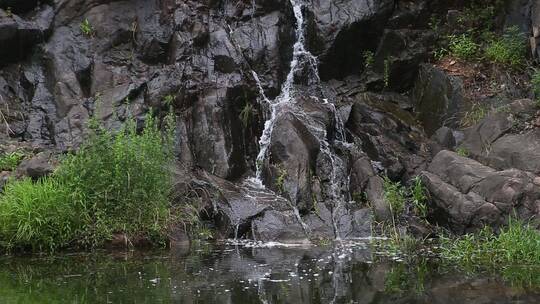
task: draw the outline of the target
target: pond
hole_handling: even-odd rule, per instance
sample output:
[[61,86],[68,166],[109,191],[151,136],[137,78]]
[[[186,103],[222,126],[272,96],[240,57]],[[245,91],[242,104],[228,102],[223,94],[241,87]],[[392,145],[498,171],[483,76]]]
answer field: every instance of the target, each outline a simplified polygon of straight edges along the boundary
[[21,257],[5,256],[0,259],[0,303],[224,303],[393,303],[540,303],[540,290],[517,285],[511,280],[489,274],[469,274],[441,267],[434,259],[411,263],[374,254],[375,250],[366,242],[358,241],[325,246],[298,247],[269,244],[262,246],[219,244],[199,244],[184,248],[156,251],[107,252],[63,254],[52,256],[29,256]]

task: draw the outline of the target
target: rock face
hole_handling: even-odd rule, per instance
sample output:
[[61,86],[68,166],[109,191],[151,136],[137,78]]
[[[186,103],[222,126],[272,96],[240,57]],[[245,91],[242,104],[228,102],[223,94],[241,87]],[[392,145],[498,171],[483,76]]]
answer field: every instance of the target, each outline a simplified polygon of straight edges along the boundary
[[442,70],[427,64],[421,65],[419,75],[416,81],[413,92],[419,119],[422,123],[427,134],[431,136],[441,127],[446,126],[454,129],[458,127],[459,117],[459,113],[463,108],[463,84],[459,77],[446,75]]
[[[454,117],[461,103],[461,82],[424,63],[434,34],[426,25],[432,13],[444,11],[446,1],[299,1],[295,0],[215,1],[196,0],[180,1],[135,0],[130,1],[79,0],[67,1],[0,1],[0,44],[13,46],[0,49],[0,141],[29,142],[45,150],[61,153],[78,148],[87,131],[86,122],[93,115],[108,128],[117,130],[129,116],[141,123],[150,110],[160,117],[171,111],[176,115],[177,193],[189,199],[195,192],[204,205],[202,216],[213,222],[223,238],[253,238],[264,241],[304,242],[314,238],[350,238],[370,235],[372,218],[387,220],[390,215],[385,199],[382,176],[405,182],[426,169],[434,150],[451,149],[457,142],[441,126],[455,127]],[[507,133],[512,120],[499,115],[470,130],[463,145],[469,149],[472,156],[492,167],[492,178],[518,179],[531,188],[531,174],[540,171],[536,158],[537,132]],[[504,200],[501,205],[477,190],[463,189],[441,172],[434,161],[424,175],[436,199],[434,206],[451,214],[452,225],[462,230],[472,229],[485,222],[499,225],[509,206],[519,207],[524,216],[533,213],[533,189],[520,204]],[[21,165],[20,172],[36,178],[49,173],[48,161],[33,159]],[[449,205],[453,196],[458,197],[464,207],[454,210]],[[489,137],[490,154],[481,144]],[[517,142],[529,145],[516,152]],[[523,170],[519,171],[494,171],[511,168]],[[522,116],[533,113],[523,108]],[[412,89],[412,95],[400,94]]]
[[434,217],[441,223],[449,226],[454,231],[461,233],[473,231],[481,228],[485,225],[496,227],[506,224],[510,215],[526,221],[540,218],[540,181],[538,177],[530,173],[515,169],[499,171],[481,164],[471,159],[458,156],[455,152],[445,151],[440,151],[429,166],[427,171],[422,173],[422,179],[430,193],[435,208]]
[[540,126],[540,114],[534,101],[526,99],[516,101],[509,105],[487,116],[476,125],[465,132],[465,139],[462,145],[468,152],[469,155],[488,165],[498,169],[506,169],[515,168],[536,174],[540,174],[540,134],[537,127]]

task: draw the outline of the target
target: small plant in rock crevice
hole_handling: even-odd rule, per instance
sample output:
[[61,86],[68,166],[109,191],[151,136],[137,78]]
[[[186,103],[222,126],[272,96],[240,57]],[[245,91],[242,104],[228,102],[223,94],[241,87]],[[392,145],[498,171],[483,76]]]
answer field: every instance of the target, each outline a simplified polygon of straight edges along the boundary
[[362,56],[364,60],[364,68],[366,69],[371,69],[374,63],[374,53],[371,51],[368,50],[363,52]]
[[275,185],[279,193],[282,194],[285,192],[285,187],[284,189],[286,179],[287,177],[287,172],[284,167],[279,166],[277,169],[277,173],[278,173],[275,183]]
[[456,150],[456,152],[459,156],[464,157],[469,157],[469,152],[466,148],[462,147],[458,147]]
[[81,22],[80,27],[82,33],[87,36],[93,36],[94,32],[94,30],[88,19],[86,18]]
[[242,109],[239,115],[239,118],[241,122],[244,129],[246,129],[249,127],[253,120],[254,115],[256,110],[255,109],[251,103],[247,102]]

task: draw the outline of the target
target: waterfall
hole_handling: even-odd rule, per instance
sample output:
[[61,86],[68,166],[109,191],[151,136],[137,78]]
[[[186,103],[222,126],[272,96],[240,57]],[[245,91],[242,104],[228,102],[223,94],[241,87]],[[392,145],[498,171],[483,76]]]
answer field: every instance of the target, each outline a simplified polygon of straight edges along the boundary
[[[303,0],[290,0],[296,22],[295,35],[296,40],[293,46],[293,55],[290,65],[290,69],[281,88],[280,94],[272,100],[267,97],[257,73],[252,70],[252,75],[258,87],[260,95],[259,101],[265,112],[265,118],[264,129],[259,140],[260,149],[256,161],[256,176],[253,182],[263,187],[262,176],[262,170],[267,157],[273,131],[278,117],[285,112],[301,117],[304,121],[310,119],[301,108],[297,106],[293,95],[295,76],[298,71],[307,69],[308,76],[308,85],[320,85],[320,80],[318,68],[318,59],[306,49],[305,26],[304,17],[302,12],[304,5]],[[332,213],[332,222],[335,238],[340,239],[339,230],[337,226],[337,213],[346,199],[342,193],[347,191],[349,183],[340,184],[339,170],[344,167],[341,159],[333,152],[330,144],[327,139],[328,135],[324,127],[320,129],[313,127],[309,130],[320,139],[320,151],[331,164],[331,171],[329,175],[329,181],[330,187],[328,195],[333,204]],[[345,142],[345,133],[343,124],[334,105],[323,99],[322,103],[330,105],[336,124],[336,141]],[[291,204],[294,214],[306,232],[309,234],[309,228],[302,220],[298,210],[295,205]]]
[[295,31],[296,41],[293,47],[293,57],[290,64],[290,69],[285,81],[282,86],[280,94],[273,100],[269,100],[264,93],[258,75],[253,72],[253,76],[258,84],[262,99],[269,107],[270,114],[265,122],[263,133],[259,141],[260,150],[257,157],[256,164],[256,179],[262,183],[262,169],[267,156],[268,148],[271,141],[271,137],[275,124],[276,119],[287,106],[294,104],[294,100],[291,95],[294,84],[294,78],[295,74],[303,65],[307,63],[311,73],[315,76],[316,83],[320,82],[318,70],[318,59],[305,49],[305,35],[304,18],[302,13],[303,3],[298,0],[290,0],[296,21],[296,27]]

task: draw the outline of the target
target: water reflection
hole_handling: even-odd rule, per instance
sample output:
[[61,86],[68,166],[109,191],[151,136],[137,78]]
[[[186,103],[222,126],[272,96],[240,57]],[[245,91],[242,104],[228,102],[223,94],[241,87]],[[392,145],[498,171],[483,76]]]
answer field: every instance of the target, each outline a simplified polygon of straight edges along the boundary
[[203,245],[158,252],[105,253],[65,255],[52,257],[5,257],[0,259],[0,303],[292,303],[460,303],[540,303],[540,291],[514,287],[500,279],[488,275],[476,276],[441,269],[434,261],[423,260],[413,263],[394,262],[379,258],[374,259],[369,246],[364,243],[350,243],[335,249],[318,247],[298,248],[251,248],[221,245]]

